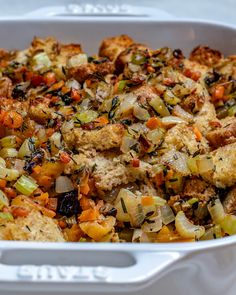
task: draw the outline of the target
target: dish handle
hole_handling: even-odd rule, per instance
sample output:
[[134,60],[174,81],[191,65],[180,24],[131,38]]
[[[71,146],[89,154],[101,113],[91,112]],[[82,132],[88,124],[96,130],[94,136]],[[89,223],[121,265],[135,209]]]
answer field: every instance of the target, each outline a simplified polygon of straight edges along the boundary
[[[23,261],[26,259],[22,257],[23,264],[18,263],[14,264],[14,254],[8,263],[3,260],[0,264],[0,290],[22,290],[30,292],[37,290],[43,291],[48,293],[51,292],[59,291],[93,292],[133,291],[142,289],[156,281],[173,269],[171,266],[186,255],[180,252],[166,251],[128,251],[110,252],[108,255],[106,251],[82,251],[83,259],[79,265],[70,266],[66,265],[57,265],[57,261],[63,261],[61,256],[62,252],[53,251],[53,263],[49,264],[40,264],[40,253],[33,253],[38,256],[38,262],[34,264],[27,264]],[[102,256],[105,257],[108,256],[107,266],[99,266]],[[66,251],[68,255],[81,255],[81,252],[70,253]],[[121,259],[128,261],[126,265],[121,265],[124,263],[118,261]],[[83,261],[89,261],[91,262],[88,267]],[[54,261],[57,254],[59,260]],[[93,258],[98,257],[97,261]],[[95,260],[93,264],[91,260]]]

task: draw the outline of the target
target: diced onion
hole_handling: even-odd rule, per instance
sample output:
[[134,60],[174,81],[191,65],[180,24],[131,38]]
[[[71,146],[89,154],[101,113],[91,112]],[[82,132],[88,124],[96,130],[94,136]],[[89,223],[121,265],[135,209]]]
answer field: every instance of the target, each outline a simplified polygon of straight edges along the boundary
[[222,233],[220,225],[216,225],[206,230],[205,234],[199,239],[201,240],[210,240],[220,238],[222,237]]
[[182,108],[181,109],[180,105],[176,105],[173,110],[172,114],[184,120],[189,122],[193,120],[193,115],[192,115],[186,111]]
[[60,149],[62,147],[61,142],[61,133],[59,132],[54,132],[50,138],[50,141],[54,144],[56,148]]
[[45,52],[43,52],[36,54],[33,58],[34,64],[33,68],[35,72],[36,71],[43,70],[44,71],[50,68],[52,64],[48,56]]
[[220,224],[221,226],[221,227],[225,233],[231,235],[235,235],[236,233],[236,216],[232,215],[226,215],[223,220],[222,220]]
[[149,119],[150,117],[149,113],[146,109],[142,107],[137,104],[135,104],[133,108],[133,115],[140,120],[145,121]]
[[90,110],[86,110],[81,112],[77,114],[76,113],[75,120],[76,123],[76,119],[77,120],[83,124],[86,123],[88,123],[95,120],[98,116],[98,113],[96,111]]
[[130,191],[126,189],[121,189],[117,197],[116,201],[115,206],[117,210],[117,217],[116,215],[117,220],[126,222],[130,222],[132,226],[136,227],[140,225],[144,219],[145,216],[144,216],[141,204],[141,200],[135,195]]
[[28,196],[32,194],[37,188],[38,186],[34,179],[30,177],[26,177],[25,175],[22,175],[17,181],[14,186],[17,190],[19,192],[23,194],[24,195]]
[[82,88],[81,87],[80,83],[76,80],[72,78],[72,79],[67,80],[65,84],[65,86],[69,88],[78,90]]
[[181,100],[170,91],[172,90],[166,90],[164,94],[164,100],[165,100],[167,104],[172,105],[178,105],[176,104],[180,103]]
[[176,216],[175,220],[175,224],[177,232],[184,238],[194,238],[198,239],[202,236],[203,236],[205,232],[205,228],[203,226],[195,225],[190,222],[185,215],[183,211],[179,211]]
[[162,227],[162,220],[161,215],[157,215],[159,216],[150,217],[147,221],[145,221],[141,228],[145,232],[155,232],[159,231]]
[[158,145],[163,138],[165,133],[165,130],[161,128],[159,128],[152,130],[148,131],[147,136],[146,134],[147,139],[153,143],[154,145]]
[[163,117],[165,116],[169,116],[170,115],[169,111],[166,106],[162,99],[161,98],[157,96],[158,97],[152,98],[149,102],[149,103],[155,111]]
[[3,167],[1,167],[0,170],[0,178],[3,179],[7,180],[8,181],[12,181],[17,179],[20,175],[19,171],[15,169],[10,169]]
[[18,156],[20,159],[24,159],[24,157],[29,157],[31,154],[33,150],[35,141],[35,138],[31,137],[33,138],[27,138],[23,143],[20,148],[18,152]]
[[5,148],[7,147],[3,148],[0,151],[0,157],[5,158],[3,159],[8,158],[14,158],[18,156],[18,153],[16,149],[14,148]]
[[124,153],[126,153],[130,151],[131,147],[138,143],[137,140],[129,136],[123,136],[121,143],[120,150]]
[[57,193],[63,193],[68,192],[73,190],[74,188],[72,181],[66,176],[60,176],[56,178],[55,187],[56,194]]
[[162,118],[162,122],[164,126],[168,127],[178,124],[185,123],[187,122],[183,119],[175,116],[167,116]]
[[162,198],[157,196],[153,196],[153,198],[155,205],[160,206],[162,206],[166,204],[166,200]]
[[175,216],[172,210],[169,205],[166,204],[160,207],[162,208],[160,208],[161,212],[162,220],[163,224],[167,225],[175,220]]
[[0,157],[0,167],[6,167],[6,163],[4,159]]
[[3,191],[1,189],[0,192],[0,210],[4,209],[2,208],[5,207],[9,206],[9,201],[7,197]]
[[162,158],[162,162],[164,163],[168,163],[175,171],[184,176],[191,174],[187,164],[187,159],[188,159],[186,154],[172,149],[164,154]]
[[9,135],[11,136],[2,137],[4,138],[0,139],[0,145],[5,148],[15,148],[17,146],[17,142],[16,137],[15,135]]
[[125,115],[128,115],[133,112],[134,105],[137,99],[137,96],[131,93],[127,93],[127,94],[122,95],[119,97],[121,102],[117,111],[116,116],[117,117],[121,117]]
[[209,172],[214,171],[214,167],[215,168],[211,157],[204,155],[200,155],[202,156],[199,156],[197,160],[198,172],[199,174],[203,174]]
[[218,224],[224,219],[225,215],[224,209],[222,204],[220,200],[219,199],[215,199],[210,202],[207,207],[212,219],[215,224]]
[[86,64],[88,63],[88,59],[86,54],[82,53],[80,54],[78,54],[73,56],[68,60],[68,64],[67,65],[69,68],[74,67],[80,66],[81,65]]

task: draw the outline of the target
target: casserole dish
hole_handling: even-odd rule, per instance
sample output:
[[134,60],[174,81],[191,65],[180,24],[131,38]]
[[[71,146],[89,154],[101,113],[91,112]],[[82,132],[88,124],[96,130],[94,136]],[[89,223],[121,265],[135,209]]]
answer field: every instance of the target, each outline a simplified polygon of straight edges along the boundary
[[[214,241],[194,243],[142,245],[130,244],[103,244],[71,243],[67,244],[11,242],[1,242],[0,288],[2,295],[8,291],[34,294],[55,292],[59,294],[82,293],[93,294],[117,292],[143,294],[144,290],[148,294],[166,293],[185,294],[191,289],[192,294],[206,293],[211,294],[223,293],[233,294],[234,260],[234,252],[235,236]],[[92,48],[97,48],[100,40],[108,36],[117,35],[125,32],[140,41],[156,48],[163,45],[183,48],[186,55],[191,49],[199,44],[206,44],[221,51],[225,54],[233,54],[236,49],[235,28],[223,25],[204,22],[182,21],[128,20],[124,22],[113,20],[93,20],[89,19],[79,20],[70,20],[62,17],[55,20],[50,19],[42,20],[2,20],[0,28],[1,47],[10,48],[22,48],[29,43],[33,35],[43,36],[52,35],[64,42],[74,42],[78,41],[85,45],[85,50],[93,54]],[[174,275],[167,275],[170,271]]]

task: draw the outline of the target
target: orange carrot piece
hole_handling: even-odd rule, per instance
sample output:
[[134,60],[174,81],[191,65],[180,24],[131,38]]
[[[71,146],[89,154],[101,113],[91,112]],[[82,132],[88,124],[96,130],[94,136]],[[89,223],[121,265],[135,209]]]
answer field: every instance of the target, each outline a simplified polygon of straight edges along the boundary
[[141,201],[142,206],[150,206],[154,205],[154,200],[152,196],[142,196]]
[[15,207],[14,209],[13,207],[12,214],[14,218],[19,217],[27,217],[29,213],[29,210],[25,209],[27,208],[20,207]]
[[132,159],[132,166],[136,168],[138,168],[140,165],[140,160],[136,158]]
[[95,127],[98,127],[106,125],[109,123],[109,119],[108,121],[107,117],[103,116],[98,117],[95,121]]
[[15,111],[11,110],[12,111],[7,112],[4,117],[3,120],[3,125],[11,129],[16,129],[21,127],[23,123],[23,119],[21,115]]
[[223,85],[217,85],[214,91],[213,96],[213,100],[216,101],[223,100],[224,96],[225,89]]
[[86,210],[90,208],[91,208],[91,206],[90,202],[88,198],[84,196],[82,196],[82,198],[80,200],[80,205],[82,209],[82,210]]
[[0,179],[0,188],[3,189],[6,187],[7,181],[3,179]]
[[16,190],[12,188],[8,187],[5,187],[4,190],[5,195],[6,194],[8,198],[12,199],[16,197],[17,195]]
[[60,153],[60,161],[65,164],[69,163],[71,160],[70,156],[69,155],[69,154],[63,151],[63,152]]
[[79,90],[73,89],[71,91],[71,97],[74,101],[79,102],[81,101],[81,96],[79,92],[77,91]]
[[163,125],[160,119],[156,117],[152,117],[146,122],[146,126],[150,129],[152,130],[158,128],[158,127],[162,127]]
[[88,209],[84,211],[83,210],[79,218],[80,222],[91,221],[97,220],[100,214],[99,215],[99,211],[95,208],[92,208]]
[[32,169],[34,173],[39,174],[41,172],[42,168],[42,167],[38,165],[36,166]]
[[43,79],[47,86],[49,86],[53,84],[57,81],[56,78],[55,73],[51,72],[49,72],[45,74]]
[[202,137],[202,135],[200,131],[197,127],[194,127],[193,130],[197,141],[201,141]]

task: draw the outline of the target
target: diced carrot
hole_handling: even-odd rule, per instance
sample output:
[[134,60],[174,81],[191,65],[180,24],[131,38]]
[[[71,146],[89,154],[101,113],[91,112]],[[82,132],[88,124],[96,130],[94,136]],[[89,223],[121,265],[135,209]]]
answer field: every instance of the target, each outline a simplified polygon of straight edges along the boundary
[[11,129],[16,129],[21,127],[23,123],[23,119],[21,115],[15,111],[12,110],[7,112],[6,113],[3,119],[3,125]]
[[213,96],[213,100],[216,101],[223,100],[224,96],[225,89],[223,85],[217,85],[214,91]]
[[195,81],[198,81],[201,75],[202,74],[198,71],[193,71],[189,69],[185,69],[183,73],[186,77],[190,78]]
[[165,178],[167,180],[171,179],[173,177],[174,173],[174,172],[171,168],[170,171],[169,169]]
[[88,186],[88,182],[82,185],[80,185],[80,192],[85,195],[87,195],[89,193],[90,189],[89,184]]
[[146,126],[150,129],[152,130],[158,128],[158,127],[162,127],[163,125],[160,119],[156,117],[152,117],[146,122]]
[[106,116],[102,116],[98,117],[95,121],[95,125],[94,123],[95,127],[98,127],[106,125],[110,122],[109,121]]
[[91,206],[90,202],[88,198],[84,196],[82,196],[82,198],[80,200],[80,205],[82,209],[82,210],[86,210],[90,208],[91,208]]
[[154,73],[155,71],[155,70],[152,66],[148,66],[147,69],[148,73]]
[[136,168],[138,168],[140,165],[140,160],[136,158],[133,158],[132,161],[132,166]]
[[60,153],[60,161],[65,164],[69,163],[71,160],[70,155],[67,153],[63,151],[63,152]]
[[42,206],[41,211],[43,214],[44,215],[51,218],[55,217],[56,213],[53,211],[44,207],[43,208]]
[[49,137],[51,137],[55,131],[53,128],[49,128],[47,129],[46,130],[46,135]]
[[42,167],[38,165],[36,166],[32,169],[34,173],[39,174],[41,172],[42,168]]
[[71,242],[78,242],[84,234],[83,232],[78,225],[79,224],[73,224],[71,228],[68,228],[68,227],[63,230],[65,231],[63,231],[66,236],[68,241]]
[[164,177],[163,172],[158,173],[155,177],[154,177],[156,185],[159,187],[160,186],[164,183]]
[[13,207],[12,214],[14,218],[19,217],[24,217],[28,216],[29,212],[30,211],[25,208],[21,207],[15,207],[14,209]]
[[39,179],[38,177],[37,180],[38,184],[41,186],[47,187],[51,185],[53,180],[52,177],[45,175],[40,175]]
[[99,215],[100,215],[98,210],[95,208],[92,208],[88,209],[84,211],[83,210],[79,218],[80,222],[89,221],[93,221],[98,219]]
[[47,83],[45,84],[49,86],[55,83],[56,83],[57,79],[56,81],[56,77],[55,73],[51,72],[47,72],[44,76],[44,82]]
[[71,92],[71,97],[74,101],[79,102],[81,101],[81,96],[78,90],[74,89],[72,89]]
[[70,92],[70,88],[69,88],[65,86],[63,86],[61,90],[62,93],[65,94],[69,92]]
[[154,200],[152,196],[142,196],[141,201],[142,206],[150,206],[154,205]]
[[2,189],[6,187],[7,181],[3,179],[0,179],[0,188]]
[[50,89],[49,88],[50,91],[59,89],[63,87],[65,83],[63,80],[60,81],[52,85]]
[[9,187],[5,187],[4,189],[4,193],[6,194],[8,198],[12,199],[16,197],[17,195],[17,193],[15,189]]
[[92,83],[92,80],[88,79],[85,81],[87,86],[90,87]]
[[117,94],[118,92],[119,81],[118,83],[117,81],[114,85],[113,90],[113,94]]
[[7,113],[7,111],[6,111],[2,109],[1,111],[0,109],[0,123],[3,123],[5,117]]
[[67,226],[66,222],[63,220],[59,220],[58,222],[58,226],[59,225],[61,229],[65,229]]
[[175,85],[175,81],[174,83],[173,79],[169,78],[164,78],[163,80],[163,84],[167,86],[170,86]]
[[195,126],[193,129],[195,136],[197,141],[201,141],[202,137],[202,135],[199,129]]

